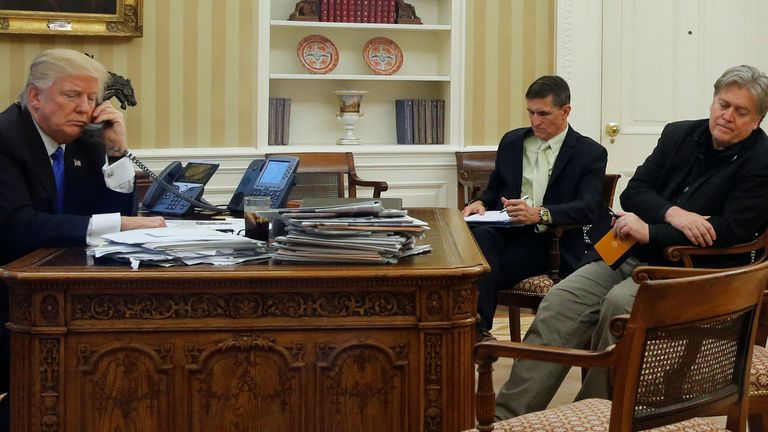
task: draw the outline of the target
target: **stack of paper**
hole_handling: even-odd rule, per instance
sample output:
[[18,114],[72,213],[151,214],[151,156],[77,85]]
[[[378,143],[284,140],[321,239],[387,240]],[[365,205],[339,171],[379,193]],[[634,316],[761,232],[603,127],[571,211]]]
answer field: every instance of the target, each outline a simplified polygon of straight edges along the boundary
[[284,262],[396,263],[399,258],[431,251],[430,245],[417,245],[416,241],[429,229],[427,223],[409,216],[405,210],[385,210],[379,201],[372,201],[340,206],[289,209],[279,210],[280,216],[286,227],[286,235],[277,237],[273,245],[276,249],[272,260]]
[[191,224],[156,228],[127,231],[101,236],[108,242],[104,245],[94,247],[89,250],[90,254],[98,258],[103,257],[120,260],[130,261],[134,269],[142,262],[165,266],[175,265],[181,263],[189,265],[200,264],[228,265],[248,261],[269,259],[272,255],[267,253],[266,243],[227,232],[218,231],[211,225],[201,225]]

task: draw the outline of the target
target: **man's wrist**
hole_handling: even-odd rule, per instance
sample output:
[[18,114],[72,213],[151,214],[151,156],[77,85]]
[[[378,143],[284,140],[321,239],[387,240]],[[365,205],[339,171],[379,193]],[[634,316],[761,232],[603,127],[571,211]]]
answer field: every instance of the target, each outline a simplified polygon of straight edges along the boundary
[[539,210],[539,219],[538,224],[541,225],[548,225],[552,224],[552,220],[551,215],[548,209],[544,207],[540,207]]

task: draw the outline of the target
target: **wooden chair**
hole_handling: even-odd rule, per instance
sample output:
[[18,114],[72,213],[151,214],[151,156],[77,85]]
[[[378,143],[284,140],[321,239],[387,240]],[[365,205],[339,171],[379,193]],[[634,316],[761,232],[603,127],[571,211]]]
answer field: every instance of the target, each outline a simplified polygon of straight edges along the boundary
[[[747,389],[746,381],[757,325],[758,309],[768,278],[768,262],[755,266],[714,273],[699,270],[663,267],[639,267],[632,277],[640,284],[631,314],[613,318],[610,328],[619,341],[602,352],[525,344],[508,341],[481,342],[474,347],[474,356],[478,364],[479,380],[476,396],[478,431],[608,430],[613,431],[641,430],[686,421],[667,430],[723,430],[698,417],[716,415],[727,411],[727,430],[746,431]],[[588,399],[552,409],[529,414],[494,424],[495,396],[492,384],[492,363],[500,356],[537,360],[584,367],[613,367],[612,400]],[[555,419],[558,428],[547,429],[546,424]],[[691,298],[704,298],[708,301],[692,302]]]
[[[360,179],[356,173],[353,154],[349,152],[340,153],[326,152],[312,152],[308,153],[278,153],[282,155],[299,156],[300,162],[297,170],[296,183],[291,192],[288,200],[300,200],[307,197],[322,198],[341,198],[346,197],[357,198],[357,187],[368,187],[373,188],[373,198],[380,198],[382,192],[388,190],[388,184],[384,181],[368,181]],[[278,154],[266,154],[267,158]]]
[[[748,409],[749,416],[748,420],[750,432],[757,432],[768,431],[768,351],[765,346],[768,341],[768,295],[763,300],[760,312],[750,372],[750,379]],[[766,261],[766,251],[768,247],[768,230],[753,241],[727,248],[703,248],[688,246],[676,246],[668,247],[665,251],[666,258],[673,262],[677,262],[686,267],[693,267],[695,257],[707,257],[728,255],[744,257],[748,256],[753,261],[752,265],[760,264]],[[712,271],[723,271],[721,268]]]
[[457,208],[461,210],[466,206],[467,202],[478,198],[480,194],[486,187],[488,183],[489,177],[495,166],[496,151],[472,151],[468,152],[455,152],[457,167],[457,190],[458,204]]
[[[554,225],[546,232],[550,237],[548,270],[546,274],[533,276],[522,281],[507,289],[498,290],[497,304],[508,307],[510,332],[511,340],[520,342],[521,338],[520,308],[529,308],[536,312],[540,303],[551,287],[560,281],[559,274],[560,261],[559,244],[560,238],[565,231],[572,229],[586,229],[580,225]],[[602,200],[608,208],[612,206],[617,183],[621,174],[605,174],[601,195]]]

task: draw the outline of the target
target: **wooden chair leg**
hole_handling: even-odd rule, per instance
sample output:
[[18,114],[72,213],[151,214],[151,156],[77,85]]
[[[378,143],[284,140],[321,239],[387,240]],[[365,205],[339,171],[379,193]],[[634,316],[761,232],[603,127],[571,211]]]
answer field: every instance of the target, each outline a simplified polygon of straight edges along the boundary
[[768,431],[768,413],[757,413],[748,415],[748,430],[751,432],[761,432]]
[[509,315],[509,319],[510,337],[512,341],[517,342],[521,342],[521,325],[520,310],[519,308],[510,306],[508,309]]

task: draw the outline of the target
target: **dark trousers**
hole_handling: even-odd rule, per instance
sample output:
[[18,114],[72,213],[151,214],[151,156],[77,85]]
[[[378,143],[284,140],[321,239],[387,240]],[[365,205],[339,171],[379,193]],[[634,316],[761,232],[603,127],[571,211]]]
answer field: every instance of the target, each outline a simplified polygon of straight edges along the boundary
[[478,310],[480,317],[479,327],[484,330],[490,330],[497,305],[497,292],[500,287],[509,287],[529,277],[546,272],[548,259],[548,236],[535,232],[533,226],[517,227],[511,228],[479,225],[471,229],[477,243],[484,255],[491,268],[491,272],[482,276],[478,283]]

